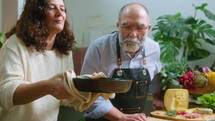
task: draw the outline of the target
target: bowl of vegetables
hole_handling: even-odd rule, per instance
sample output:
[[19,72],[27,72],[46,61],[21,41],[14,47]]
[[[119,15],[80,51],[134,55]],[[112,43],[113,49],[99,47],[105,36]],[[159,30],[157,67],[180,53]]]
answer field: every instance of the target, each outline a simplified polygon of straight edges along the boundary
[[202,95],[197,97],[196,103],[201,105],[206,108],[211,108],[214,112],[215,110],[215,92],[213,92],[211,93],[204,94]]

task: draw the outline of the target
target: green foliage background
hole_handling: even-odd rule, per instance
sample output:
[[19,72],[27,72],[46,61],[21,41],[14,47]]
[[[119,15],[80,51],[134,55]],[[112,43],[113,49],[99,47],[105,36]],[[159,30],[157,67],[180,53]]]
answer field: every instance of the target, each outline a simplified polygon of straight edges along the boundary
[[205,3],[200,6],[197,6],[197,7],[193,5],[195,9],[195,13],[194,16],[190,16],[186,18],[182,17],[181,13],[178,13],[174,15],[165,15],[161,16],[157,19],[158,21],[154,28],[151,30],[156,32],[152,35],[154,36],[154,40],[158,42],[161,46],[161,61],[165,63],[175,62],[176,61],[176,57],[181,53],[182,53],[182,58],[188,61],[192,61],[208,57],[208,56],[212,53],[207,50],[202,48],[202,43],[204,43],[209,44],[214,46],[215,44],[215,28],[204,20],[202,19],[197,19],[196,16],[197,11],[202,11],[206,17],[213,21],[215,21],[215,14],[206,9],[207,3]]

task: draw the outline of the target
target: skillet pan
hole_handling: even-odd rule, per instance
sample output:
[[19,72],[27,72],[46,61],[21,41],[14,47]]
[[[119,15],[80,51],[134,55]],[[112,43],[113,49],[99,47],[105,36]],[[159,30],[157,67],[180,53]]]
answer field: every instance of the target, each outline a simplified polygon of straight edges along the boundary
[[105,93],[124,93],[129,91],[131,87],[132,83],[132,80],[128,80],[119,78],[106,78],[92,79],[85,77],[80,77],[76,78],[73,78],[73,81],[76,88],[80,91],[84,92],[88,92]]

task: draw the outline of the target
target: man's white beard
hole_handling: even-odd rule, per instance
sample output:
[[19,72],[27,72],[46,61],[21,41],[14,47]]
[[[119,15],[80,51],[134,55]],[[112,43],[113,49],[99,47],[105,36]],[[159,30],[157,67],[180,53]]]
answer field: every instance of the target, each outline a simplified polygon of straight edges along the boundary
[[119,33],[119,41],[123,49],[128,52],[136,52],[143,46],[143,42],[145,39],[144,37],[142,40],[138,40],[137,38],[128,38],[122,39],[121,35]]

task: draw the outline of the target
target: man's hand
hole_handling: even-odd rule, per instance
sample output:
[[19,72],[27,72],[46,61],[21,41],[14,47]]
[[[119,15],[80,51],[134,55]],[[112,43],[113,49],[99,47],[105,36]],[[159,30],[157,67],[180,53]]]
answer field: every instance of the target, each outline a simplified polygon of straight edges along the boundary
[[163,101],[162,101],[159,99],[153,99],[152,106],[153,106],[153,110],[160,110],[165,108],[164,105]]
[[163,101],[161,100],[160,99],[160,93],[158,92],[159,93],[154,93],[152,94],[153,98],[152,105],[154,110],[160,110],[165,108],[164,105]]
[[118,121],[147,121],[146,116],[144,113],[140,113],[136,114],[124,114],[124,117],[121,117],[123,118]]
[[110,111],[103,116],[103,118],[107,119],[111,121],[147,121],[146,119],[146,115],[143,113],[129,114],[125,114],[118,110],[117,108],[113,107]]

